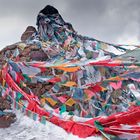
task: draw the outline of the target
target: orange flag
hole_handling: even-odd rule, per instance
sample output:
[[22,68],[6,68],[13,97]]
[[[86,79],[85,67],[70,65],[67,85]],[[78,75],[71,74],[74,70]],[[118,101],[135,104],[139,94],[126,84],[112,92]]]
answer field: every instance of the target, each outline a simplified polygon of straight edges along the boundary
[[75,72],[79,70],[81,68],[79,67],[54,67],[54,68],[65,71],[66,72]]
[[77,86],[77,84],[76,83],[72,81],[69,81],[64,84],[63,85],[67,87]]

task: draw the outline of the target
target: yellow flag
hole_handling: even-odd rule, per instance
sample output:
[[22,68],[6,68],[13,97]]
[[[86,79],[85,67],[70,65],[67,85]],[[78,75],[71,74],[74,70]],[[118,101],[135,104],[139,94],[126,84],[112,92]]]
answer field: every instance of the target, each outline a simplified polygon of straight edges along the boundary
[[19,45],[18,43],[18,48],[20,48],[21,50],[25,50],[24,49],[27,45],[24,43],[20,43]]
[[76,103],[75,100],[74,100],[72,98],[68,99],[65,103],[66,105],[71,106],[75,104]]

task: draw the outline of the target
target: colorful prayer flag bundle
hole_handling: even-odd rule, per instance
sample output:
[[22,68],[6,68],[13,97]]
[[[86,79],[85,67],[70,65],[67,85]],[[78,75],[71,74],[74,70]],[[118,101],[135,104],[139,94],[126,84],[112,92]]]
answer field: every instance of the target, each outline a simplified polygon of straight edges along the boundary
[[11,95],[15,101],[16,109],[19,109],[34,120],[38,120],[45,125],[47,120],[63,128],[68,132],[72,133],[81,137],[88,137],[94,135],[99,135],[101,134],[108,138],[113,136],[122,137],[122,135],[133,135],[134,133],[138,136],[140,132],[139,124],[140,120],[139,116],[140,114],[140,83],[140,65],[139,54],[140,50],[138,46],[132,46],[133,51],[129,50],[126,45],[117,45],[104,42],[91,38],[79,35],[74,30],[71,24],[65,22],[59,13],[49,14],[39,13],[37,20],[38,31],[30,28],[34,34],[27,37],[22,37],[23,41],[14,45],[12,50],[13,55],[10,54],[9,47],[3,50],[0,54],[1,57],[4,57],[6,61],[6,65],[3,64],[1,73],[2,77],[1,86],[1,95]]

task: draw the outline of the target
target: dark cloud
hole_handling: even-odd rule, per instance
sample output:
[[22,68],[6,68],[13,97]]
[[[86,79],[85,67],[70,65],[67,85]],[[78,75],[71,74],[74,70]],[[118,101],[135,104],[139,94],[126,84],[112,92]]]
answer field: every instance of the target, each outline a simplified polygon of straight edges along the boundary
[[[122,0],[124,1],[118,0],[97,0],[81,1],[79,0],[79,4],[77,0],[75,5],[75,0],[72,0],[71,7],[71,9],[73,4],[72,16],[73,15],[71,19],[76,23],[77,28],[82,34],[86,34],[86,32],[91,36],[99,38],[107,41],[116,42],[119,37],[125,34],[130,35],[134,35],[138,33],[139,15],[139,9],[140,1],[138,0]],[[75,14],[78,12],[82,15],[80,16],[74,16],[74,12]]]
[[55,6],[66,21],[71,22],[76,30],[77,31],[82,34],[96,38],[102,40],[109,42],[115,42],[130,43],[132,42],[139,43],[138,41],[140,37],[140,8],[139,9],[140,4],[140,0],[39,0],[10,0],[12,1],[6,0],[0,0],[0,41],[0,47],[7,44],[20,40],[20,36],[25,29],[29,25],[35,25],[36,21],[36,17],[39,11],[48,4]]

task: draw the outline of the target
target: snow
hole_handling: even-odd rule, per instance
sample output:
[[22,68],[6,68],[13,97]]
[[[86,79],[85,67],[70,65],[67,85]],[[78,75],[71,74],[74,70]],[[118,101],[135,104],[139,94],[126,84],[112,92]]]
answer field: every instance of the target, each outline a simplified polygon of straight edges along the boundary
[[30,118],[29,118],[18,112],[16,112],[17,116],[17,121],[11,125],[11,127],[3,129],[0,129],[0,138],[2,138],[2,140],[103,140],[99,137],[90,137],[83,139],[78,137],[71,134],[68,134],[66,131],[59,127],[49,122],[46,122],[46,125],[44,125],[39,122],[35,121]]

